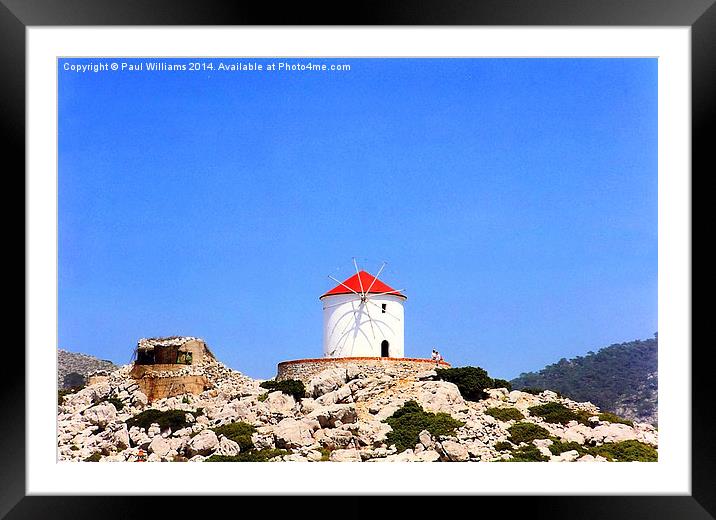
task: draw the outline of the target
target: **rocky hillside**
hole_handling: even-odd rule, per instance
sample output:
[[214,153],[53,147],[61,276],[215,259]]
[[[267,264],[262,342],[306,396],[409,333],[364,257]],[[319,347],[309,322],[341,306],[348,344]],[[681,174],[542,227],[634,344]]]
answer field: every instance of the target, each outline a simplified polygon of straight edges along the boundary
[[59,390],[84,385],[89,374],[99,370],[103,370],[112,371],[120,368],[110,361],[105,360],[101,360],[95,357],[79,353],[75,353],[60,349],[58,349],[58,377],[57,382]]
[[655,339],[640,340],[607,346],[595,353],[591,352],[586,355],[567,360],[563,359],[537,372],[524,373],[510,382],[516,389],[533,388],[549,388],[573,399],[593,402],[601,408],[633,420],[657,424],[657,395],[658,387],[657,364],[658,338],[655,334]]
[[376,462],[418,461],[557,461],[655,460],[658,434],[653,425],[628,422],[612,415],[600,413],[594,404],[561,398],[549,390],[536,395],[504,389],[487,389],[484,400],[466,401],[455,384],[437,379],[433,370],[402,379],[388,370],[382,375],[370,376],[355,367],[327,369],[312,379],[299,399],[279,390],[268,391],[257,381],[230,369],[210,358],[194,369],[204,373],[215,387],[200,394],[172,397],[150,403],[129,375],[130,365],[112,372],[107,380],[64,397],[58,408],[58,450],[61,461],[136,461],[141,449],[148,455],[148,461],[353,461]]

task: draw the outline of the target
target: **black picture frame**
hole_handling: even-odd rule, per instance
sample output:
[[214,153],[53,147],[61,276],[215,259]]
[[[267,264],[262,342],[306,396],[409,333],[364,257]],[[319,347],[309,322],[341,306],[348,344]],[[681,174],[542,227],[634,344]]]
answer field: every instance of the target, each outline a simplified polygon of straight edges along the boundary
[[[691,28],[692,76],[692,178],[707,176],[712,144],[708,130],[713,126],[716,92],[716,0],[499,0],[479,1],[451,0],[424,0],[420,2],[368,1],[352,4],[350,13],[337,10],[338,3],[310,2],[277,6],[270,3],[250,3],[185,0],[0,0],[0,68],[2,72],[0,105],[6,160],[15,158],[13,170],[6,170],[6,175],[25,170],[25,31],[27,26],[106,25],[422,25],[687,26]],[[692,494],[687,496],[590,496],[470,497],[470,503],[456,501],[468,509],[487,511],[488,506],[497,506],[497,511],[534,517],[614,519],[623,518],[716,518],[716,451],[713,447],[713,420],[707,344],[691,347],[692,371],[692,472]],[[110,497],[25,496],[25,360],[19,359],[15,370],[3,376],[3,423],[0,432],[0,518],[135,518],[139,516],[168,517],[187,516],[193,501],[114,496]],[[322,502],[320,509],[313,497],[294,497],[288,502],[264,499],[272,517],[281,514],[278,509],[283,505],[291,510],[292,517],[324,510],[345,517],[364,516],[368,503],[364,497],[345,497],[339,510]],[[401,515],[423,512],[428,504],[447,507],[442,513],[449,513],[456,506],[446,506],[445,500],[458,500],[447,496],[436,501],[413,498],[401,502]],[[228,499],[212,498],[212,508],[217,514]]]

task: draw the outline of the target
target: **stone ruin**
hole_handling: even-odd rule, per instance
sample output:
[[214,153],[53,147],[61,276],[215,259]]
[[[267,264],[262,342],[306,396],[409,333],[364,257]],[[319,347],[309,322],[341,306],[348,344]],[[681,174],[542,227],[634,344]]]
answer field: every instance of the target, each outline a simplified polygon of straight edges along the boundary
[[215,357],[203,340],[195,337],[187,337],[173,336],[160,338],[144,338],[139,340],[135,352],[135,359],[130,372],[130,377],[136,380],[141,390],[150,401],[186,394],[199,394],[213,386],[206,376],[204,369],[206,365],[216,363]]

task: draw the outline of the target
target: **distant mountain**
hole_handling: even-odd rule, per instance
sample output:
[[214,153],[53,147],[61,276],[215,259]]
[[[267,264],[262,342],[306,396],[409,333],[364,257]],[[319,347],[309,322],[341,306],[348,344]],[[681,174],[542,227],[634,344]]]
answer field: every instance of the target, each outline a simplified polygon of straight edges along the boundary
[[85,384],[87,375],[98,370],[105,370],[112,371],[120,368],[112,362],[107,360],[101,360],[95,357],[88,355],[79,353],[75,353],[60,349],[58,349],[58,364],[57,383],[59,389],[81,386]]
[[538,372],[524,373],[510,382],[515,389],[534,388],[552,389],[575,401],[590,401],[605,411],[610,411],[629,419],[657,424],[657,390],[658,384],[657,361],[658,334],[655,338],[611,345],[595,352],[568,360],[564,358],[555,364],[549,365]]

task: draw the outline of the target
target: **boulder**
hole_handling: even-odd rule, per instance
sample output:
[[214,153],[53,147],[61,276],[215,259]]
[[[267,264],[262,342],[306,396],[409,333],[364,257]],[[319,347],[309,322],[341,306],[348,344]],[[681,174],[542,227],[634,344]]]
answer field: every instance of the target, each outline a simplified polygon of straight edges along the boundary
[[331,452],[329,460],[336,462],[361,462],[362,460],[359,450],[355,449],[339,449]]
[[322,460],[323,456],[323,454],[319,451],[315,450],[311,450],[306,453],[306,459],[310,462],[318,462]]
[[211,430],[203,430],[190,440],[188,444],[188,451],[190,455],[195,455],[197,454],[205,456],[210,454],[215,451],[218,447],[219,442],[216,434]]
[[465,402],[455,384],[443,381],[421,381],[415,383],[415,387],[418,392],[416,400],[425,410],[433,412],[444,412],[449,413],[465,406]]
[[111,422],[115,421],[117,417],[117,411],[113,404],[106,402],[102,402],[84,411],[83,416],[92,424],[104,428]]
[[432,449],[428,449],[416,454],[414,459],[418,462],[434,462],[440,460],[440,454],[436,451]]
[[300,413],[304,415],[308,415],[313,411],[319,406],[317,402],[311,398],[304,398],[299,401],[299,405]]
[[238,455],[240,451],[240,447],[238,443],[227,438],[222,435],[219,440],[217,449],[215,453],[221,455],[230,456],[234,456]]
[[276,425],[273,430],[275,439],[275,443],[278,448],[293,448],[312,445],[314,441],[312,433],[320,428],[318,421],[312,420],[298,420],[291,418],[285,418]]
[[591,430],[590,439],[599,442],[618,442],[628,440],[637,439],[638,435],[636,430],[628,425],[616,423],[603,423]]
[[341,429],[324,429],[317,432],[316,431],[315,440],[325,447],[332,450],[339,449],[343,449],[348,447],[352,444],[353,438],[353,434],[349,431]]
[[125,423],[120,423],[117,428],[113,432],[113,443],[116,449],[120,450],[124,450],[130,447],[130,440],[127,427]]
[[139,408],[144,408],[148,403],[148,397],[144,393],[137,389],[132,395],[132,404]]
[[351,403],[354,401],[353,394],[353,390],[350,385],[344,385],[333,391],[325,394],[317,398],[316,402],[321,405],[328,405],[336,403]]
[[432,436],[428,430],[422,430],[419,435],[419,441],[426,449],[430,449],[434,447],[435,442]]
[[343,428],[357,427],[353,431],[353,436],[360,445],[369,446],[385,441],[387,435],[392,429],[388,424],[376,421],[361,421],[361,422],[344,425]]
[[577,425],[577,426],[568,428],[559,434],[560,438],[565,441],[570,442],[576,442],[580,444],[584,444],[585,440],[585,434],[591,434],[588,428],[586,432],[584,429],[587,428],[582,425]]
[[342,424],[353,423],[357,420],[357,414],[354,404],[333,404],[335,405],[323,406],[316,409],[307,416],[319,422],[321,428],[335,428],[338,422]]
[[149,453],[153,453],[161,457],[167,457],[173,450],[171,443],[166,439],[160,436],[155,436],[149,445],[148,449]]
[[256,449],[271,449],[275,448],[275,438],[270,427],[261,427],[256,432],[251,435],[252,443]]
[[296,406],[296,402],[293,396],[285,394],[279,391],[275,391],[269,393],[267,398],[264,403],[270,413],[272,414],[284,416],[289,416],[293,415]]
[[539,448],[544,447],[548,447],[552,445],[553,441],[550,439],[535,439],[532,444]]
[[149,437],[144,431],[144,430],[134,426],[128,432],[131,443],[136,447],[140,447],[146,450],[151,440]]
[[462,462],[470,460],[467,446],[452,440],[444,440],[439,444],[438,448],[440,448],[443,453],[443,461]]
[[333,368],[324,370],[312,378],[309,382],[307,388],[307,395],[310,397],[316,398],[333,391],[345,384],[348,378],[347,372],[345,368]]
[[486,389],[485,391],[488,395],[490,399],[497,400],[501,400],[509,395],[509,391],[505,388],[498,388],[494,389]]
[[560,454],[559,456],[553,457],[551,459],[552,461],[563,462],[573,462],[579,458],[579,453],[575,450],[570,450]]

